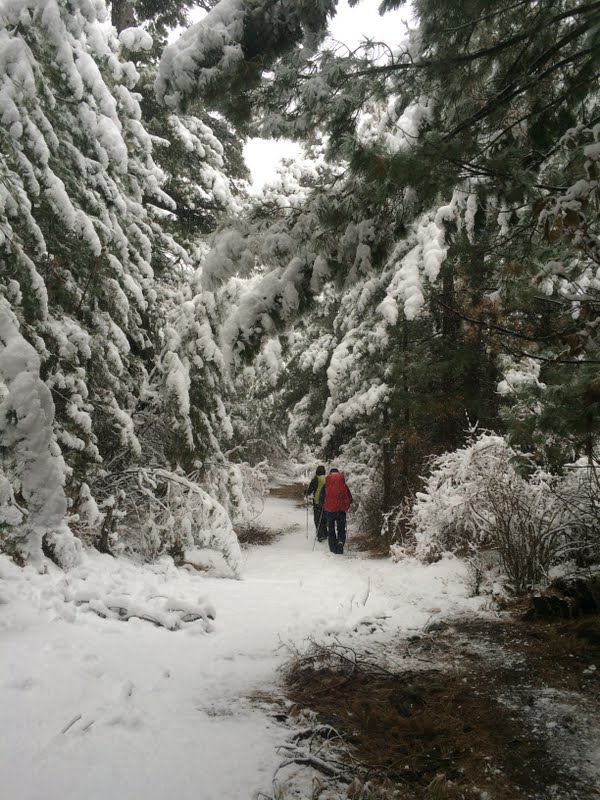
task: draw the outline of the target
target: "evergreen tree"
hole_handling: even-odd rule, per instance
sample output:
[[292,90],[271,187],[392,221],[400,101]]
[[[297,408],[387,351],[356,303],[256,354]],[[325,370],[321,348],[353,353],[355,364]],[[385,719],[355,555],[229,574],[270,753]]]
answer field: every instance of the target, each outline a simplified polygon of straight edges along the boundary
[[[39,420],[39,460],[50,454],[39,470],[53,475],[54,509],[63,508],[48,516],[48,531],[36,523],[36,541],[19,533],[18,507],[31,521],[46,502],[45,484],[28,476],[33,470],[23,424],[12,419],[16,384],[9,364],[2,372],[2,500],[15,530],[11,536],[23,556],[38,557],[42,533],[52,556],[67,564],[66,550],[50,534],[64,533],[67,508],[78,534],[108,550],[120,520],[128,536],[121,545],[153,554],[183,538],[188,543],[218,539],[235,569],[237,545],[229,527],[219,524],[220,535],[204,525],[197,506],[202,489],[172,471],[191,464],[186,449],[198,451],[197,459],[217,452],[225,475],[230,469],[221,449],[231,430],[219,393],[222,385],[214,326],[214,297],[191,302],[195,261],[177,227],[165,224],[165,213],[175,219],[177,205],[165,191],[166,177],[153,158],[153,138],[143,124],[139,96],[133,90],[141,77],[134,64],[121,54],[150,50],[152,38],[140,29],[124,29],[119,43],[98,6],[84,2],[30,0],[26,3],[4,3],[0,15],[0,294],[11,337],[2,336],[4,366],[20,336],[32,347],[22,344],[23,363],[30,364],[31,405],[23,407],[23,419]],[[209,176],[202,191],[222,193],[221,206],[233,202],[220,167],[220,144],[209,130],[198,129],[207,144],[205,160]],[[171,513],[158,524],[157,508],[166,508],[164,498],[173,497]],[[220,486],[216,496],[226,500],[227,487],[214,475],[209,488]],[[189,378],[190,365],[205,383],[201,399],[194,393],[199,377]],[[190,441],[188,434],[194,412],[204,420]],[[208,514],[227,516],[214,501],[204,504]],[[186,133],[197,159],[199,143]],[[148,547],[140,539],[151,534],[156,542]],[[183,521],[178,532],[172,521]]]
[[[165,53],[158,88],[169,102],[179,102],[200,89],[209,95],[215,80],[230,87],[228,108],[234,105],[236,81],[242,70],[268,67],[261,80],[247,85],[242,106],[252,105],[256,125],[265,133],[306,139],[325,133],[334,178],[317,186],[293,232],[313,229],[285,252],[245,304],[234,338],[246,352],[251,340],[304,310],[314,293],[312,277],[325,264],[344,310],[337,339],[366,370],[350,369],[343,389],[359,392],[339,395],[334,385],[326,418],[347,420],[346,410],[375,386],[387,384],[385,418],[411,415],[420,433],[438,428],[430,447],[457,446],[466,420],[498,424],[495,388],[499,368],[523,356],[538,359],[557,390],[545,393],[548,410],[542,429],[555,430],[574,456],[586,443],[578,429],[582,410],[588,432],[595,430],[596,404],[592,378],[583,361],[594,361],[595,320],[592,277],[595,273],[596,76],[600,54],[596,42],[599,10],[592,3],[415,3],[417,27],[396,50],[370,43],[351,53],[314,46],[316,39],[287,37],[284,51],[273,47],[268,19],[260,57],[249,66],[248,23],[260,4],[221,3],[215,10],[224,39],[211,39],[209,21]],[[577,414],[565,413],[565,396],[574,386],[555,362],[576,368]],[[432,340],[424,361],[408,342]],[[230,265],[249,251],[260,252],[259,244],[230,251]],[[352,324],[352,311],[361,308],[361,325]],[[400,2],[382,3],[383,11],[400,7]],[[528,429],[545,419],[536,411]],[[366,306],[373,312],[370,323],[364,319]],[[329,15],[334,7],[322,5],[319,11]],[[423,398],[433,413],[423,415]],[[261,233],[268,241],[276,226]],[[352,381],[364,375],[363,388]],[[284,15],[286,3],[276,4]]]

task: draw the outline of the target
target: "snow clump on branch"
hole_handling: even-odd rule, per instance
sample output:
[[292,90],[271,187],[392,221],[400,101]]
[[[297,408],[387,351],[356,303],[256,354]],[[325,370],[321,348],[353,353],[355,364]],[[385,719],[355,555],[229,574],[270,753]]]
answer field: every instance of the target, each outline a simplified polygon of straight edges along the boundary
[[[2,442],[2,473],[0,477],[0,520],[8,527],[9,533],[3,532],[2,536],[11,539],[14,550],[22,557],[35,563],[41,560],[43,538],[58,563],[65,567],[74,566],[79,560],[81,545],[66,525],[67,503],[64,489],[67,467],[60,453],[53,430],[54,405],[50,391],[40,378],[40,358],[34,349],[20,334],[17,320],[5,299],[0,298],[0,435]],[[21,498],[19,506],[15,498],[16,493]]]
[[155,87],[158,98],[171,107],[176,107],[184,94],[189,92],[196,87],[200,88],[217,78],[220,71],[241,60],[243,56],[241,41],[247,4],[246,0],[222,0],[205,17],[185,31],[178,41],[167,47],[163,54]]

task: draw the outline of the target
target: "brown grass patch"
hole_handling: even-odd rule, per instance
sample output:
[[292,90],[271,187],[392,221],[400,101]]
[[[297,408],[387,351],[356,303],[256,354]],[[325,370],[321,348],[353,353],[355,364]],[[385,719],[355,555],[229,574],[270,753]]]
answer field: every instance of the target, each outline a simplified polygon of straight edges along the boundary
[[305,488],[302,484],[296,483],[293,484],[270,487],[269,492],[270,495],[279,498],[304,501],[304,494]]
[[[490,762],[499,763],[506,740],[519,743],[522,757],[531,746],[519,738],[521,730],[508,713],[502,713],[496,703],[483,702],[473,687],[456,681],[456,677],[432,672],[383,677],[358,672],[345,676],[329,668],[308,674],[296,675],[290,687],[290,697],[301,706],[317,712],[320,720],[339,731],[348,747],[352,759],[357,761],[370,780],[390,781],[404,785],[406,797],[415,796],[449,796],[449,782],[459,792],[474,781],[484,785],[490,773]],[[514,785],[503,778],[495,782],[495,797],[507,800],[515,800]],[[445,794],[432,794],[434,788],[441,789],[440,774],[444,777]],[[524,787],[528,783],[526,769],[522,775]],[[525,760],[532,760],[530,751]]]
[[368,553],[369,558],[377,559],[388,558],[390,554],[390,546],[388,541],[379,533],[364,533],[360,532],[352,537],[352,543],[353,549]]
[[307,708],[326,729],[336,731],[334,764],[342,764],[350,784],[343,796],[355,800],[422,800],[456,800],[479,797],[484,789],[493,800],[554,797],[582,799],[596,797],[586,780],[559,763],[543,732],[526,723],[527,714],[514,709],[527,708],[544,686],[569,688],[580,680],[582,663],[588,665],[598,657],[600,635],[597,622],[582,629],[533,625],[480,623],[462,626],[460,630],[424,637],[411,646],[411,654],[447,663],[443,670],[412,671],[399,669],[390,671],[338,644],[327,648],[313,644],[306,654],[296,654],[285,670],[286,694],[304,718]]
[[[514,644],[522,653],[526,653],[528,662],[542,680],[559,688],[571,691],[581,691],[581,672],[592,664],[600,665],[600,616],[594,615],[564,622],[516,623],[514,629]],[[600,688],[600,675],[596,674],[588,679],[597,681],[597,688]]]
[[257,526],[249,526],[245,527],[237,527],[235,531],[239,542],[242,547],[257,545],[263,546],[272,544],[278,537],[281,533],[269,529]]

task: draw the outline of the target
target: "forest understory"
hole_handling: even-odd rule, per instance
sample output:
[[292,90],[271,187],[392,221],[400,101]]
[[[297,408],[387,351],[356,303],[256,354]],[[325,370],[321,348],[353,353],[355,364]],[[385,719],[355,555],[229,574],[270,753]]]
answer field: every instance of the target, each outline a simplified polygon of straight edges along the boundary
[[283,725],[292,729],[271,800],[297,797],[292,787],[296,769],[313,771],[313,798],[360,800],[525,800],[591,800],[600,796],[595,776],[599,759],[600,675],[594,665],[600,656],[600,619],[597,614],[566,621],[530,620],[531,613],[519,606],[495,621],[464,621],[451,625],[435,624],[422,635],[398,641],[393,648],[379,646],[352,649],[337,642],[325,647],[314,642],[307,651],[293,654],[284,671],[284,699],[276,716]]

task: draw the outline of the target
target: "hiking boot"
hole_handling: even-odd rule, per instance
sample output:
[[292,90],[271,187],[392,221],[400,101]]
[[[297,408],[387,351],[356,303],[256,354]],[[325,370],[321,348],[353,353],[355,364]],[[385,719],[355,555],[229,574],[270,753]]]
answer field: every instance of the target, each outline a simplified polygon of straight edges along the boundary
[[337,545],[336,553],[339,554],[343,554],[344,552],[344,544],[340,542],[338,542]]

